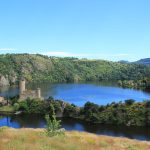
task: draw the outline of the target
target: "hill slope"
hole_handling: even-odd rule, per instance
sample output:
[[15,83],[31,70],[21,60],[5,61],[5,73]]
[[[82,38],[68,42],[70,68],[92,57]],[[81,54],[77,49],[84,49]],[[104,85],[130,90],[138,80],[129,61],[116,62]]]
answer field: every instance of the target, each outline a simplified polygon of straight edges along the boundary
[[135,62],[133,63],[140,64],[150,66],[150,58],[144,58],[146,59],[142,59]]
[[143,66],[135,64],[124,64],[120,63],[101,60],[86,60],[74,58],[64,58],[50,57],[37,54],[8,54],[4,55],[0,55],[0,86],[4,85],[8,85],[15,84],[19,79],[19,78],[23,77],[28,81],[40,81],[61,82],[92,81],[99,80],[97,81],[106,80],[139,80],[144,77],[149,77],[150,73],[150,67]]
[[66,131],[65,136],[53,137],[50,138],[44,135],[43,129],[17,129],[5,128],[7,129],[0,128],[0,149],[3,150],[32,150],[30,149],[37,150],[149,150],[150,148],[150,143],[148,142],[144,142],[123,138],[119,138],[103,136],[98,136],[96,135],[83,132],[67,132]]

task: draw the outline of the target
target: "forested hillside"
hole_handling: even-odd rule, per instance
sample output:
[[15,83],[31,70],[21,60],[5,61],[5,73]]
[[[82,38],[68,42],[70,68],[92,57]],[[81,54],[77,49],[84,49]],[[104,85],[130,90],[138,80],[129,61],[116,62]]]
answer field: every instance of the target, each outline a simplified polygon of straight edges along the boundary
[[88,81],[92,81],[99,80],[97,81],[106,80],[113,80],[130,81],[139,82],[143,84],[147,84],[149,79],[150,79],[150,67],[136,64],[124,64],[116,62],[113,62],[101,60],[92,60],[72,58],[66,58],[50,57],[37,54],[7,54],[5,55],[0,55],[0,85],[8,85],[15,84],[18,80],[19,78],[24,77],[27,81],[31,82],[32,81],[38,81],[63,82],[67,82]]

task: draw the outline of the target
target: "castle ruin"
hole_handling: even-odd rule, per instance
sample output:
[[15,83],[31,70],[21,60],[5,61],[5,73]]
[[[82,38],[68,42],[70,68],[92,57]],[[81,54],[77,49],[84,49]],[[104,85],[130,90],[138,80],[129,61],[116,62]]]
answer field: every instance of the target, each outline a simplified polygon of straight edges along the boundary
[[41,97],[41,89],[39,88],[36,89],[38,90],[27,90],[26,87],[26,83],[24,79],[21,79],[19,83],[19,98],[20,100],[24,100],[28,98],[35,99],[33,98],[42,99],[40,100],[44,99]]

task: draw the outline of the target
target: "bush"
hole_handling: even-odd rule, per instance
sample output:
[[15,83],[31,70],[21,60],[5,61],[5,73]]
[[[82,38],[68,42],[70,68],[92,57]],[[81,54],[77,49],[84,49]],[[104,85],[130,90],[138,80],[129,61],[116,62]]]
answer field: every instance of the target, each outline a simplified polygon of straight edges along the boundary
[[77,117],[79,115],[79,111],[81,110],[77,109],[79,108],[72,104],[70,105],[71,104],[67,105],[66,106],[64,110],[64,116],[67,117]]
[[18,103],[15,103],[13,106],[15,111],[18,111],[20,107]]
[[148,101],[144,101],[144,105],[146,108],[150,108],[150,101],[146,100]]
[[18,94],[17,96],[11,97],[10,100],[11,104],[13,105],[18,102],[19,96]]
[[128,99],[130,100],[125,100],[125,104],[127,105],[131,105],[136,101],[132,99]]
[[60,129],[61,125],[60,124],[61,121],[56,119],[56,115],[55,115],[53,106],[51,104],[51,108],[53,108],[53,112],[52,110],[53,113],[51,118],[49,115],[47,115],[45,116],[46,122],[47,123],[46,128],[46,135],[50,137],[62,134],[64,134],[64,130]]

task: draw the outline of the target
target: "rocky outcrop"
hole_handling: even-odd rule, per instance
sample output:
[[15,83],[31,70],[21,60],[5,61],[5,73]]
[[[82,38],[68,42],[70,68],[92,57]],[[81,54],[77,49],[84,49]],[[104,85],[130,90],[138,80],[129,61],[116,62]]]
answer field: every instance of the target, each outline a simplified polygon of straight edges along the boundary
[[9,81],[8,76],[0,75],[0,86],[9,86],[10,85]]
[[66,103],[64,102],[62,102],[60,111],[56,112],[56,116],[59,117],[63,117],[65,115],[63,115],[65,107],[66,107]]
[[10,79],[10,84],[12,85],[16,84],[17,78],[17,76],[15,74],[11,76]]
[[0,96],[0,106],[4,106],[8,104],[7,101],[8,100],[3,99],[5,98]]

